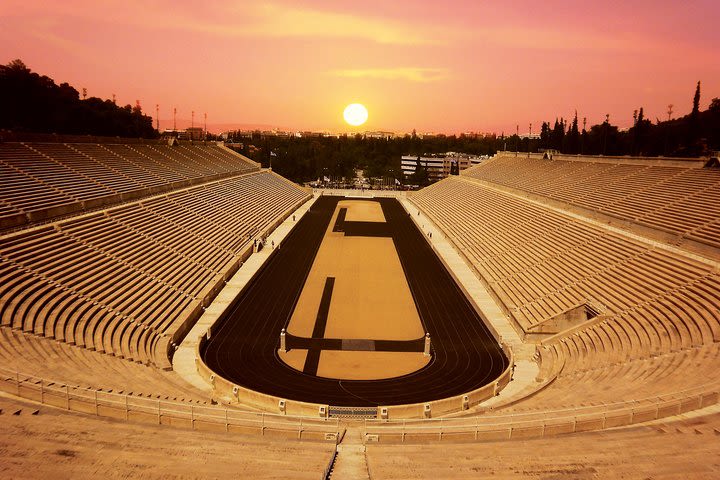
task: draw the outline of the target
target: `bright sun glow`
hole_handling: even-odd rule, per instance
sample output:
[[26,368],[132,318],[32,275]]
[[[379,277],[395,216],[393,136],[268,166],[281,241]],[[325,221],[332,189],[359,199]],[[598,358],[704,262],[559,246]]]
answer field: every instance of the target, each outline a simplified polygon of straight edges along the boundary
[[353,126],[359,126],[363,124],[367,121],[368,117],[368,112],[366,108],[362,104],[354,103],[347,106],[344,111],[343,115],[346,122]]

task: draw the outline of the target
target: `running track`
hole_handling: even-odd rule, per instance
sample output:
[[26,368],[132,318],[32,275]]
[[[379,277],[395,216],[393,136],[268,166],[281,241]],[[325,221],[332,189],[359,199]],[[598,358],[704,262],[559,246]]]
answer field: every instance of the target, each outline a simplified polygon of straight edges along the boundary
[[391,379],[369,381],[325,379],[294,370],[281,361],[277,355],[280,329],[286,328],[323,237],[340,197],[320,197],[284,241],[281,249],[276,249],[243,292],[238,296],[215,328],[201,355],[206,363],[214,372],[236,384],[264,393],[287,399],[340,406],[367,407],[425,402],[467,393],[494,381],[506,367],[508,361],[495,340],[407,213],[397,200],[388,198],[375,199],[380,202],[422,322],[432,339],[432,359],[426,367],[414,373]]

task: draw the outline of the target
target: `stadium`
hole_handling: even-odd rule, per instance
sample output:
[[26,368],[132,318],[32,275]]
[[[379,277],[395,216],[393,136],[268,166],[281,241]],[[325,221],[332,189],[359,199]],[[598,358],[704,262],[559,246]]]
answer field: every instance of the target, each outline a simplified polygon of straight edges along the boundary
[[[222,461],[227,441],[243,466],[285,477],[316,477],[329,468],[343,479],[342,466],[360,460],[370,478],[396,478],[412,463],[413,478],[425,478],[449,449],[463,449],[458,472],[472,467],[472,457],[532,445],[548,450],[584,445],[586,455],[599,463],[607,453],[597,447],[612,441],[647,456],[667,443],[688,442],[691,456],[712,455],[719,426],[716,410],[720,293],[718,273],[720,168],[712,160],[588,157],[501,152],[485,162],[416,192],[356,192],[312,191],[296,185],[223,146],[204,142],[169,145],[150,141],[111,142],[1,142],[2,179],[2,379],[5,444],[58,448],[63,437],[91,433],[96,440],[125,431],[140,432],[136,447],[169,449],[173,441],[200,442]],[[527,459],[535,470],[563,468],[553,456]],[[77,473],[90,474],[93,462],[79,463]],[[691,460],[667,458],[670,470]],[[37,446],[50,429],[56,435]]]
[[494,478],[571,479],[720,479],[720,112],[717,20],[720,6],[712,2],[585,3],[373,1],[357,2],[221,0],[205,5],[187,2],[5,1],[0,16],[0,112],[0,478],[198,478],[423,480]]

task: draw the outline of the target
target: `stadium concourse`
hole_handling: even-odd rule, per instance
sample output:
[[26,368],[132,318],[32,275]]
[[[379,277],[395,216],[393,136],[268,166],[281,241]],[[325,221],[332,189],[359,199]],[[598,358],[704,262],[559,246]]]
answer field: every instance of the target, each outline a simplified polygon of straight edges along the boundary
[[[720,364],[720,168],[707,160],[545,156],[501,152],[488,161],[398,200],[379,200],[385,222],[354,216],[356,202],[315,195],[218,144],[168,144],[112,139],[0,142],[0,374],[1,474],[6,477],[110,475],[160,477],[252,475],[257,478],[427,478],[528,477],[718,478],[718,368]],[[343,372],[322,376],[325,351],[398,350],[400,344],[419,356],[426,343],[411,327],[397,338],[358,334],[335,339],[290,323],[295,302],[267,301],[279,310],[264,323],[237,313],[245,301],[249,316],[260,312],[247,296],[262,289],[262,276],[273,272],[300,292],[325,244],[345,250],[359,235],[367,245],[392,239],[423,328],[433,339],[428,363],[409,375],[368,381],[381,387],[355,403],[326,387],[348,377]],[[332,301],[352,297],[324,263],[314,270],[321,281],[312,293],[317,320],[326,321],[328,336],[339,328]],[[496,359],[511,358],[511,365],[486,372],[477,345],[500,345]],[[195,353],[225,339],[237,347],[207,364]],[[273,357],[288,379],[273,385],[271,374],[255,368],[252,362]],[[363,419],[335,418],[331,406],[361,407]],[[437,279],[444,301],[422,302],[432,283],[422,277]],[[261,355],[245,355],[245,340],[264,346]],[[401,385],[391,398],[365,397]],[[304,363],[280,357],[302,349]],[[265,324],[267,331],[236,333]],[[425,382],[412,392],[414,375]],[[492,379],[507,372],[509,384]],[[392,409],[414,401],[419,408]],[[285,349],[278,334],[286,326]],[[446,381],[440,366],[453,373]]]

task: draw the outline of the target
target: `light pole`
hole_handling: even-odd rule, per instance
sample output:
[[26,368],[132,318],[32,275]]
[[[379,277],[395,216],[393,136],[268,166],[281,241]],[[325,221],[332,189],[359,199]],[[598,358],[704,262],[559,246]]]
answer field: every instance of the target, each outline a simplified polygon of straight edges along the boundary
[[606,155],[607,140],[609,129],[609,118],[610,114],[606,114],[605,129],[604,133],[603,152],[603,156]]
[[156,104],[156,129],[158,132],[159,134],[159,104]]
[[530,123],[529,126],[528,146],[528,158],[530,158],[530,144],[532,136],[532,123]]
[[[667,149],[668,137],[667,133],[669,126],[665,128],[665,133],[663,134],[664,140],[663,155],[667,155]],[[671,120],[673,111],[673,104],[669,104],[667,112],[668,116],[668,123]]]

